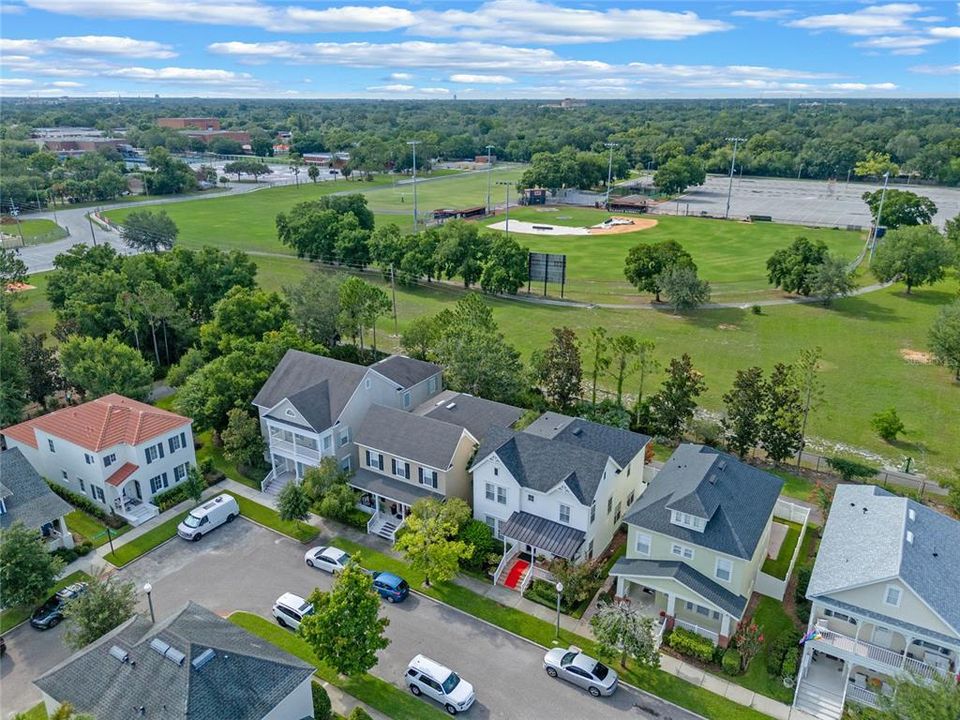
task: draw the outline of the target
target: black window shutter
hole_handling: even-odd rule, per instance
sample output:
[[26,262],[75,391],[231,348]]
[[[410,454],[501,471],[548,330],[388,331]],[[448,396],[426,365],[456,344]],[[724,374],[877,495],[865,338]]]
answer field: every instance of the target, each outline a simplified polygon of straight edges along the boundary
[[405,462],[404,465],[404,477],[408,479],[410,478],[410,464]]
[[158,451],[159,453],[159,457],[163,459],[164,455],[163,443],[162,442],[157,444]]

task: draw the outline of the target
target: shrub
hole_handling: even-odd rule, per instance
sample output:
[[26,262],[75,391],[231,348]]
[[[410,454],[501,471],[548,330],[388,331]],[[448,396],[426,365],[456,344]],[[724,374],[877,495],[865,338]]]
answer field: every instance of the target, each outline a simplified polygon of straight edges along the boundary
[[69,490],[56,483],[47,481],[48,485],[54,493],[58,495],[76,508],[81,510],[95,517],[100,520],[105,524],[115,529],[122,527],[125,523],[122,519],[110,510],[96,503],[84,496]]
[[493,536],[492,531],[486,523],[480,520],[472,519],[460,529],[458,538],[474,548],[473,555],[468,559],[461,562],[463,566],[476,570],[481,570],[489,554],[496,548],[497,542]]
[[843,481],[848,483],[854,480],[854,478],[872,478],[878,473],[875,467],[855,461],[842,458],[828,458],[827,461],[828,466],[840,475]]
[[681,628],[674,628],[667,639],[667,644],[673,649],[682,654],[690,656],[703,662],[712,662],[715,646],[711,641],[691,631]]
[[888,408],[873,415],[871,419],[871,425],[880,437],[884,440],[891,443],[895,441],[898,434],[904,433],[905,427],[898,414],[895,408]]
[[801,635],[794,630],[790,629],[777,636],[768,646],[766,658],[766,664],[768,673],[773,676],[780,676],[785,656],[792,649],[798,646]]
[[362,707],[356,706],[347,717],[347,720],[373,720],[369,713],[365,711]]
[[741,670],[741,658],[740,654],[736,649],[728,648],[723,654],[721,663],[723,672],[728,675],[738,675]]
[[312,682],[312,691],[314,720],[329,720],[332,716],[332,710],[331,701],[327,692],[323,686],[316,682]]
[[79,558],[87,555],[94,550],[93,544],[88,541],[84,541],[76,544],[73,548],[59,548],[51,553],[63,560],[65,564],[69,564]]
[[794,646],[786,653],[781,670],[782,677],[789,678],[795,678],[797,674],[800,654],[800,650],[798,646]]
[[197,465],[201,473],[205,476],[210,475],[214,470],[214,465],[212,457],[206,456],[201,459],[199,459]]
[[751,310],[752,314],[757,315],[762,315],[762,307],[759,305],[754,304],[751,308]]

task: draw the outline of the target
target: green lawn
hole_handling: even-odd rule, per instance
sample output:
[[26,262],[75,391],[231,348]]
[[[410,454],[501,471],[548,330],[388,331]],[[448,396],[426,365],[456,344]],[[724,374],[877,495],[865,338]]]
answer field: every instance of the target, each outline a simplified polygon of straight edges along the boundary
[[48,720],[48,715],[44,703],[42,702],[17,716],[21,720]]
[[51,336],[56,322],[56,317],[46,297],[47,279],[51,273],[40,273],[27,277],[27,283],[35,287],[15,294],[13,305],[14,311],[18,314],[26,328],[31,332],[47,334],[47,344],[57,344],[57,340]]
[[780,678],[771,676],[766,668],[766,656],[768,647],[779,636],[794,627],[794,622],[784,610],[781,603],[769,597],[761,597],[754,614],[753,621],[762,628],[764,636],[764,648],[752,661],[745,674],[728,679],[746,688],[788,704],[793,700],[793,690],[784,687]]
[[[81,510],[75,510],[66,516],[67,526],[71,532],[82,536],[93,544],[95,548],[108,543],[107,528],[99,519]],[[132,527],[126,524],[118,529],[111,529],[111,536],[115,539],[129,531]]]
[[761,570],[767,574],[780,579],[785,579],[789,570],[790,563],[797,545],[802,528],[801,524],[778,518],[774,522],[787,526],[787,532],[777,557],[765,559]]
[[[212,439],[212,431],[208,430],[194,436],[203,445],[196,453],[198,464],[206,457],[210,458],[215,468],[230,478],[259,491],[261,487],[261,482],[266,475],[266,471],[260,472],[258,476],[251,477],[240,471],[239,467],[225,459],[223,449],[214,445]],[[172,405],[175,395],[171,395],[154,404],[164,409],[172,410]]]
[[811,494],[814,484],[805,478],[781,469],[769,469],[768,471],[784,480],[784,484],[780,494],[793,498],[809,502],[811,501]]
[[[673,240],[679,242],[693,257],[702,278],[710,281],[714,302],[751,301],[783,296],[782,292],[772,289],[767,280],[766,261],[775,250],[785,247],[801,234],[811,240],[823,240],[834,254],[853,260],[863,245],[863,237],[857,232],[776,224],[747,224],[688,217],[646,216],[657,221],[656,227],[633,233],[587,236],[581,235],[551,236],[511,233],[517,241],[534,251],[567,254],[567,282],[565,296],[571,299],[595,302],[647,304],[652,298],[648,295],[640,295],[624,276],[624,264],[629,249],[637,244]],[[607,212],[593,209],[551,207],[511,209],[510,219],[575,227],[590,227],[611,216]],[[548,286],[548,294],[559,297],[559,287]],[[489,224],[504,222],[501,214],[496,219],[484,221]]]
[[284,650],[315,666],[319,677],[395,720],[438,719],[447,715],[427,701],[418,699],[390,683],[368,674],[347,678],[340,675],[317,659],[309,645],[297,635],[259,616],[244,612],[236,612],[229,617],[230,621]]
[[103,557],[118,568],[126,565],[165,542],[176,536],[178,525],[188,513],[183,511],[142,535],[121,546],[117,547],[115,552],[108,553]]
[[317,528],[302,522],[281,520],[278,513],[273,509],[237,494],[226,492],[237,500],[242,516],[301,542],[305,544],[317,536],[318,532]]
[[[421,216],[436,209],[449,208],[457,209],[486,204],[488,181],[488,172],[448,175],[439,180],[417,181],[417,191],[418,209]],[[368,194],[368,206],[375,211],[412,212],[413,202],[413,185],[409,177],[396,176],[390,185],[372,190]],[[497,182],[510,182],[511,201],[515,201],[515,184],[526,168],[515,166],[495,166],[490,172],[492,204],[505,202],[506,189]]]
[[[33,608],[12,607],[0,611],[0,634],[5,633],[14,627],[25,621],[29,618]],[[77,582],[90,580],[90,576],[86,573],[82,571],[77,571],[65,577],[56,583],[50,591],[50,596],[70,584]]]
[[17,239],[10,247],[19,247],[20,233],[22,231],[24,241],[27,246],[50,242],[61,239],[67,236],[67,232],[53,221],[44,219],[21,219],[18,227],[17,223],[4,223],[2,227],[3,233]]
[[[500,604],[461,586],[450,583],[437,583],[428,588],[423,586],[423,576],[412,570],[402,561],[341,538],[334,538],[332,543],[355,556],[359,555],[363,565],[372,569],[388,571],[402,576],[418,591],[545,647],[554,646],[556,629],[554,624]],[[712,720],[760,720],[768,717],[752,709],[744,707],[660,670],[630,667],[624,670],[616,660],[611,662],[624,680],[671,702],[694,711]],[[561,629],[560,642],[565,645],[574,644],[596,657],[599,653],[594,640]]]

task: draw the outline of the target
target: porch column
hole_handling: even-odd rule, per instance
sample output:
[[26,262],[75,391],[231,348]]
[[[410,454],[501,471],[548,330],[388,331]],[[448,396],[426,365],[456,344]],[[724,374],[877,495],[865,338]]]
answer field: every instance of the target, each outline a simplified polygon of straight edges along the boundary
[[625,593],[625,587],[626,583],[623,576],[618,576],[616,583],[616,597],[624,597]]
[[666,614],[671,618],[675,616],[675,606],[676,596],[671,593],[667,593],[667,605]]
[[905,641],[905,645],[902,656],[900,666],[902,670],[905,666],[905,662],[907,658],[907,652],[910,647],[914,642],[914,638],[905,634],[903,634]]
[[718,645],[725,648],[729,642],[731,619],[729,615],[725,613],[722,613],[721,624],[721,630],[719,634]]

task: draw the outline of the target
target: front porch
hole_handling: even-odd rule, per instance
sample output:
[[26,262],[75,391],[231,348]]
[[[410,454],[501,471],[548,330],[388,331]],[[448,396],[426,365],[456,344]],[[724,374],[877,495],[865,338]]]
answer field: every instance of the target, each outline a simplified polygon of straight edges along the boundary
[[855,662],[851,662],[811,648],[806,651],[801,663],[794,706],[821,720],[839,720],[844,706],[849,700],[873,708],[880,708],[880,696],[894,692],[889,677]]
[[74,547],[74,540],[72,535],[67,526],[65,517],[52,519],[49,523],[44,523],[40,528],[40,534],[45,544],[46,549],[50,552],[62,548],[69,549]]
[[107,479],[106,486],[108,490],[108,501],[112,511],[122,518],[133,527],[143,524],[159,514],[159,509],[151,503],[143,499],[143,489],[140,484],[140,480],[133,477],[133,473],[137,470],[137,466],[127,463],[117,471],[114,475]]
[[525,512],[514,512],[507,521],[500,523],[499,530],[504,542],[504,555],[493,576],[493,583],[522,593],[526,591],[534,579],[553,580],[553,576],[546,568],[544,561],[557,558],[574,561],[578,550],[584,541],[585,533],[578,529]]
[[384,476],[361,467],[348,481],[349,486],[361,491],[358,507],[371,515],[367,525],[368,534],[377,535],[393,543],[397,532],[402,526],[410,512],[412,505],[420,499],[431,498],[444,499],[440,494],[395,478]]

